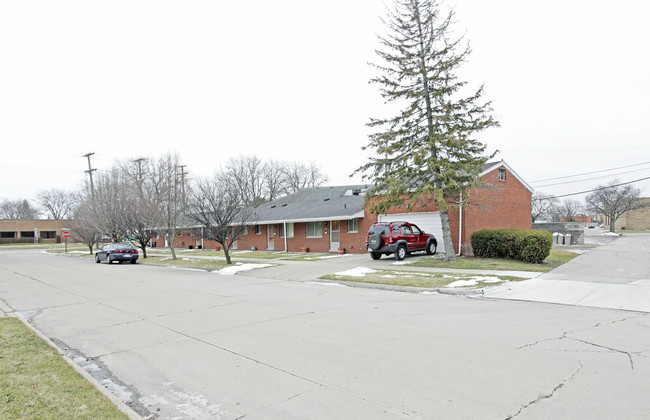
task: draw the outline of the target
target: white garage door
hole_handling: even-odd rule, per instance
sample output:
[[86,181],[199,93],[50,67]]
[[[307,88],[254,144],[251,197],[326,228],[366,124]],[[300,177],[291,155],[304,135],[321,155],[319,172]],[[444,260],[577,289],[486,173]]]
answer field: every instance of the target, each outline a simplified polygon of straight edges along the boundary
[[428,233],[432,233],[437,238],[437,252],[444,252],[444,244],[440,216],[439,212],[412,212],[410,213],[403,213],[384,215],[379,215],[378,221],[382,222],[405,221],[415,224],[421,229]]

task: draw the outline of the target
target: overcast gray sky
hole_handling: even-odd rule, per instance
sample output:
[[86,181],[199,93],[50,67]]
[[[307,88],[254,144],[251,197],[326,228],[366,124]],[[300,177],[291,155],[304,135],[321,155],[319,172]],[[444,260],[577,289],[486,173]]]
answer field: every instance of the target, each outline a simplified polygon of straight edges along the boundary
[[[379,17],[386,14],[382,0],[281,1],[128,1],[0,1],[0,198],[33,198],[38,191],[51,188],[76,188],[83,182],[87,161],[81,155],[93,151],[92,167],[106,169],[117,159],[159,155],[167,151],[178,151],[191,174],[207,175],[231,157],[254,154],[262,158],[319,163],[334,186],[361,181],[347,176],[364,163],[369,118],[382,113],[382,100],[369,80],[373,73],[367,62],[375,60],[376,36],[383,28]],[[650,2],[626,0],[614,2],[573,0],[536,2],[509,0],[460,0],[445,4],[455,6],[458,31],[466,31],[474,52],[461,74],[474,88],[483,83],[502,126],[481,134],[480,138],[534,188],[547,193],[564,194],[586,190],[617,177],[623,182],[650,177],[650,145],[648,129],[650,86]],[[626,166],[628,168],[547,182],[541,180]],[[650,196],[650,181],[634,184]]]

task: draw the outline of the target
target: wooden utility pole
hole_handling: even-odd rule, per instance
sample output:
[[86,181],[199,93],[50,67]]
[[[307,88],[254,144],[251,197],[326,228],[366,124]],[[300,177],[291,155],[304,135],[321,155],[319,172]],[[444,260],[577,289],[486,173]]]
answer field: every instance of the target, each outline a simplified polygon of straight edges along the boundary
[[88,160],[88,168],[89,169],[84,172],[89,174],[90,182],[91,194],[93,201],[94,199],[94,191],[93,176],[93,172],[97,170],[98,169],[94,169],[91,167],[90,156],[94,155],[94,152],[90,152],[82,156],[87,158]]

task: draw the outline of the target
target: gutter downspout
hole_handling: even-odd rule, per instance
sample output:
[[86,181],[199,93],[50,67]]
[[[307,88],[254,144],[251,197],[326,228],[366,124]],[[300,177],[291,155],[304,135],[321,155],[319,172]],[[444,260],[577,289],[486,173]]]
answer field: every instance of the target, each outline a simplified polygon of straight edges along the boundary
[[285,253],[288,252],[287,240],[288,234],[287,229],[287,225],[286,220],[284,223],[283,221],[284,229],[284,241]]
[[462,249],[462,221],[463,223],[462,217],[463,213],[462,198],[462,190],[461,192],[460,202],[459,213],[459,222],[458,251],[457,256],[460,256]]
[[203,226],[201,226],[201,249],[205,249],[204,245],[204,241]]

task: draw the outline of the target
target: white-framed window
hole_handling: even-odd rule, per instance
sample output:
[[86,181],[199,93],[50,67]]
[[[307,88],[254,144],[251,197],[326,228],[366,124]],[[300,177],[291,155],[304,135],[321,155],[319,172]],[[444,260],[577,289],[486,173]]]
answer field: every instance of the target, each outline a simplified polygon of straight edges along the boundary
[[357,233],[358,231],[358,219],[356,218],[348,221],[348,232],[351,233]]
[[248,226],[244,225],[242,231],[242,235],[244,236],[248,235]]
[[[287,231],[287,238],[293,238],[294,236],[294,223],[286,223]],[[279,224],[280,237],[283,238],[285,237],[284,227],[285,225],[286,224],[283,223]]]
[[307,222],[306,225],[306,237],[311,238],[322,238],[322,227],[321,222]]
[[500,180],[506,180],[506,170],[504,169],[499,169],[498,178]]
[[257,235],[261,235],[262,233],[262,229],[261,225],[257,224],[259,225],[255,225],[255,234]]

